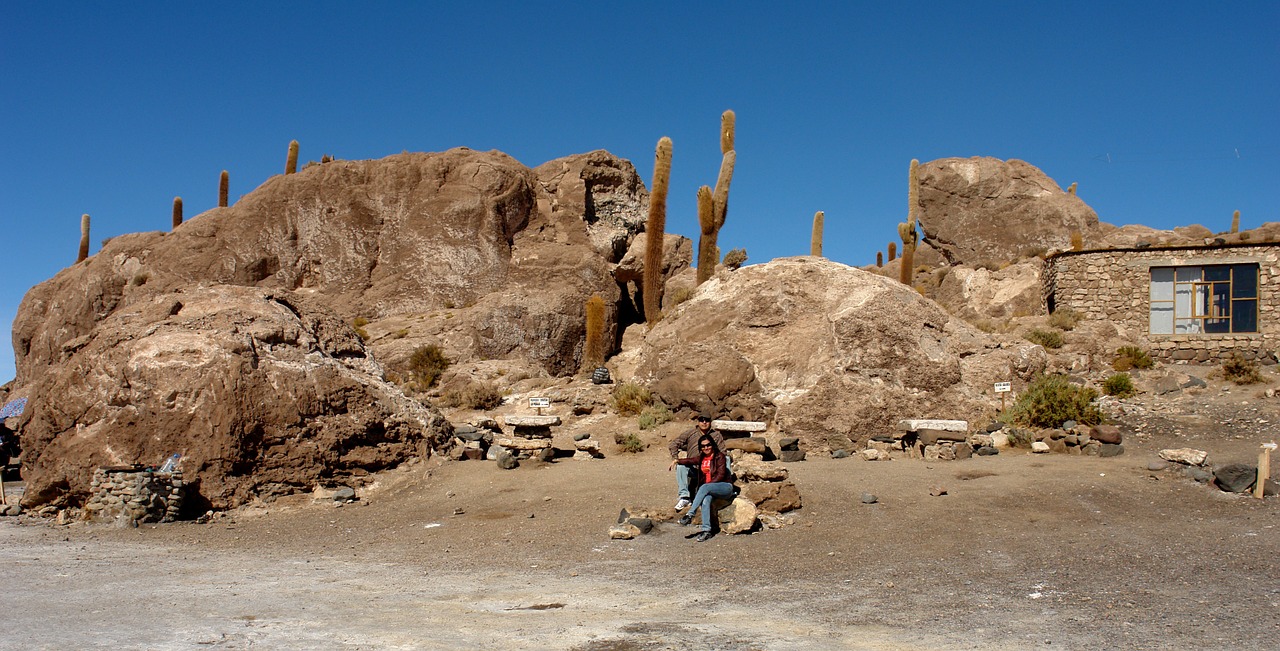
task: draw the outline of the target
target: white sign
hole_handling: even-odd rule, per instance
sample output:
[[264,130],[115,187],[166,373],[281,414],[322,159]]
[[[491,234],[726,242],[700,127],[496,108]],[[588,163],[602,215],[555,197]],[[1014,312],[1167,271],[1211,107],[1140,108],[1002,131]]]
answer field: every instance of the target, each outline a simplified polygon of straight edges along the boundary
[[999,382],[994,384],[994,391],[997,393],[1011,392],[1011,382]]
[[541,397],[529,397],[529,407],[534,409],[547,408],[551,407],[549,398]]

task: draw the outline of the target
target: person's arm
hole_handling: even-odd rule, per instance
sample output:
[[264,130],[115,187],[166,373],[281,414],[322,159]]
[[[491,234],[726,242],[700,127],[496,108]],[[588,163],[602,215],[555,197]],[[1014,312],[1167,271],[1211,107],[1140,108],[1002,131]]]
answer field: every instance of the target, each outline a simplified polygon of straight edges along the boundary
[[691,432],[685,432],[670,442],[668,447],[670,456],[674,459],[679,457],[679,451],[683,449],[686,445]]

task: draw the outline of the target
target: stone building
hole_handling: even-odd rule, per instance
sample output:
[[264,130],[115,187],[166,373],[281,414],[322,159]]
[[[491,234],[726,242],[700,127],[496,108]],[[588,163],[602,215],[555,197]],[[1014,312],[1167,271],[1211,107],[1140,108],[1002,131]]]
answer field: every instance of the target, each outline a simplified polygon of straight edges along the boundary
[[1167,360],[1207,362],[1237,354],[1267,364],[1275,363],[1280,342],[1280,242],[1129,248],[1061,252],[1048,257],[1042,278],[1045,301],[1050,312],[1068,307],[1089,320],[1106,320],[1115,324],[1123,335],[1141,343],[1154,356]]

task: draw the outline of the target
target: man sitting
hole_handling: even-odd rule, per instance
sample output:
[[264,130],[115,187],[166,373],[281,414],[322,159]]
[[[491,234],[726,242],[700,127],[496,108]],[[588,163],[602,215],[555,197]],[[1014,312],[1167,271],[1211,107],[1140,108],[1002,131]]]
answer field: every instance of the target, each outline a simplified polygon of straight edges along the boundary
[[[710,436],[715,442],[718,450],[725,450],[724,439],[719,432],[711,428],[711,418],[705,415],[699,414],[694,418],[695,426],[671,441],[668,447],[673,460],[690,457],[699,456],[698,442],[703,435]],[[690,506],[690,476],[695,470],[686,465],[677,465],[675,469],[678,493],[678,500],[674,508],[678,511]]]

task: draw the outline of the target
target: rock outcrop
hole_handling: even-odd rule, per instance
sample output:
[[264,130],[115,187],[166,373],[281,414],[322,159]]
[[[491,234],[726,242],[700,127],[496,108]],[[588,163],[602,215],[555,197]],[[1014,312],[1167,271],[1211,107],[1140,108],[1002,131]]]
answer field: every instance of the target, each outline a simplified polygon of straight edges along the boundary
[[644,383],[672,409],[687,408],[740,420],[772,420],[785,435],[800,437],[806,449],[848,448],[848,440],[863,440],[878,432],[889,432],[900,418],[974,418],[988,405],[990,382],[1030,376],[1045,366],[1044,350],[1030,344],[1003,347],[915,292],[891,279],[823,259],[802,257],[780,259],[719,275],[701,286],[630,350],[612,361],[616,376]]
[[1077,196],[1063,190],[1039,169],[1021,160],[1002,161],[986,157],[936,159],[920,166],[920,223],[926,240],[952,264],[1015,261],[1035,252],[1070,249],[1072,231],[1079,231],[1087,243],[1098,233],[1099,223],[1096,213]]
[[154,294],[128,285],[113,310],[87,333],[62,343],[56,362],[23,390],[34,396],[23,416],[25,505],[84,504],[95,467],[159,463],[179,452],[187,486],[186,500],[194,509],[234,507],[258,496],[308,489],[320,482],[355,477],[425,454],[448,435],[449,425],[438,412],[409,399],[383,379],[380,366],[368,358],[359,336],[318,301],[293,292],[221,285]]

